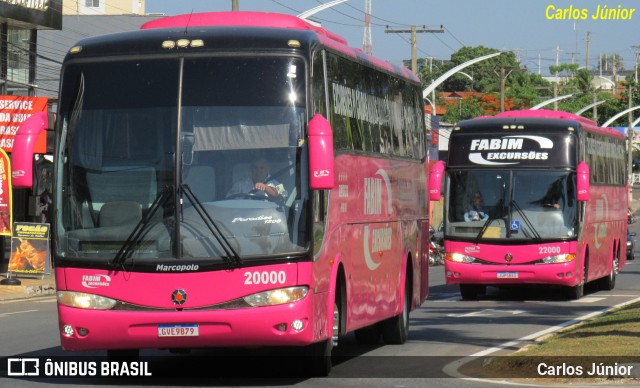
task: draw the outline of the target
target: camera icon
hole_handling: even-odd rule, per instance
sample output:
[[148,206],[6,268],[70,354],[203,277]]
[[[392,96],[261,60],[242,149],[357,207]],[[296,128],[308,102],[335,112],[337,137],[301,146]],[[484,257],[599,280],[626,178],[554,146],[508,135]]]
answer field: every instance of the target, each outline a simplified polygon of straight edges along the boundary
[[7,362],[8,372],[8,376],[39,376],[39,358],[8,358]]

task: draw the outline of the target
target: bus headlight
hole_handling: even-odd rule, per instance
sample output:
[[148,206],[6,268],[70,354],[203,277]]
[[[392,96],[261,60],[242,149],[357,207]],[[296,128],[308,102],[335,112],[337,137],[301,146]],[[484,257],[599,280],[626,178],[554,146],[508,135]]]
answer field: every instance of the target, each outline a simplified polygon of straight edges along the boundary
[[245,302],[254,307],[270,306],[295,302],[304,298],[308,292],[308,286],[299,286],[297,287],[293,287],[270,290],[250,295],[244,297]]
[[575,254],[561,254],[559,255],[549,256],[542,259],[541,258],[541,262],[545,264],[558,263],[564,263],[569,262],[575,260]]
[[57,294],[57,300],[60,304],[71,307],[85,309],[107,310],[113,308],[116,303],[116,300],[98,295],[79,292],[67,291],[59,291]]
[[476,258],[458,253],[447,253],[445,256],[445,260],[447,260],[459,263],[471,263],[475,262]]

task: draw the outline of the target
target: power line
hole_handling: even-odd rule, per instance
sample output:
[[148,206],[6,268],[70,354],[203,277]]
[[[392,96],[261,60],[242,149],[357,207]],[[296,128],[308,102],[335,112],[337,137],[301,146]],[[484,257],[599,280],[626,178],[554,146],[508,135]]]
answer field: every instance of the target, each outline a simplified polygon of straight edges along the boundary
[[385,30],[385,33],[411,33],[411,70],[417,74],[417,53],[416,55],[417,47],[417,33],[444,33],[444,28],[443,30],[441,25],[441,29],[435,30],[428,29],[424,28],[418,30],[416,25],[411,25],[410,30],[393,30],[389,29]]

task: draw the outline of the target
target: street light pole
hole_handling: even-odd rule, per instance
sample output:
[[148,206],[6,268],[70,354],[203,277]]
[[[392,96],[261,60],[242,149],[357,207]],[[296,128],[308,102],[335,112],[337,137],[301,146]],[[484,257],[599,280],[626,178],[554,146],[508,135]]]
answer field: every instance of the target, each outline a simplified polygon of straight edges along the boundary
[[[567,94],[569,95],[565,95],[552,98],[544,101],[530,108],[530,110],[537,110],[551,103],[556,103],[561,100],[569,98],[573,96],[573,94]],[[557,110],[557,109],[558,108],[554,109]]]
[[456,73],[467,67],[479,62],[496,56],[502,54],[502,52],[498,52],[478,57],[463,63],[449,70],[442,75],[434,81],[423,90],[423,98],[427,98],[433,91],[432,104],[433,114],[436,115],[435,108],[435,89],[442,83],[451,76]]

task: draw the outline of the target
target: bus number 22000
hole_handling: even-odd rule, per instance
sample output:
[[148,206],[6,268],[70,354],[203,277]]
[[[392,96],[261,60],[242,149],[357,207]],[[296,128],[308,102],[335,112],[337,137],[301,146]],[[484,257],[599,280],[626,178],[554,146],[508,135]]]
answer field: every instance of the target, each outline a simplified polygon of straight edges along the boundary
[[244,275],[245,279],[244,284],[247,285],[272,284],[284,284],[286,281],[286,273],[283,271],[256,271],[254,272],[245,272]]

